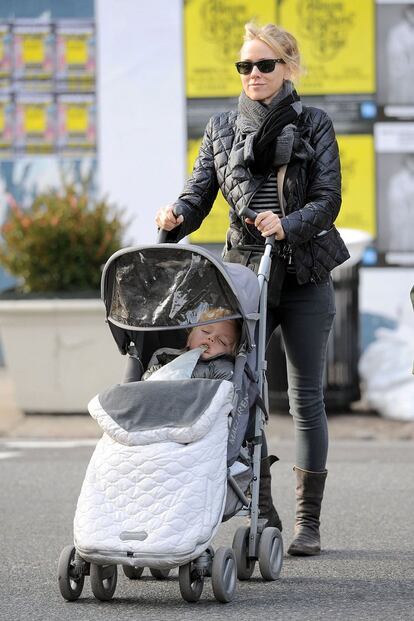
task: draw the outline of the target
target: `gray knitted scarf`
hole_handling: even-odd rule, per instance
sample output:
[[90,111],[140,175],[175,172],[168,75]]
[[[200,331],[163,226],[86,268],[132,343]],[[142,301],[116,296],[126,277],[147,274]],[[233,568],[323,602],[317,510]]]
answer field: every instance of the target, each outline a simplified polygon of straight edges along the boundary
[[[269,118],[274,110],[276,114],[276,122],[278,113],[275,109],[281,106],[281,102],[290,95],[294,94],[291,102],[281,108],[280,113],[291,118],[296,118],[302,111],[302,105],[290,81],[284,81],[282,88],[267,106],[257,101],[251,100],[243,91],[239,97],[238,112],[236,123],[236,134],[229,160],[229,164],[233,174],[236,178],[245,176],[246,168],[257,169],[257,172],[265,172],[263,162],[258,160],[258,141],[267,140],[262,129],[269,125]],[[295,126],[291,121],[279,129],[277,135],[266,148],[272,150],[267,155],[266,161],[276,168],[290,161],[294,142],[294,134]]]

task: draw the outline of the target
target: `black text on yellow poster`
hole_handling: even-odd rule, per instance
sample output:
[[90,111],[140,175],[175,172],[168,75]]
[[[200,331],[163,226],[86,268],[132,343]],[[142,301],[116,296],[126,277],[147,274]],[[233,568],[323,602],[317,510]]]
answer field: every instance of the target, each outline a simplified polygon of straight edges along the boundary
[[343,200],[341,210],[336,222],[337,226],[362,230],[376,236],[375,189],[375,165],[373,137],[369,135],[340,135],[338,139],[341,160],[342,174],[342,188]]
[[186,0],[185,5],[185,57],[187,97],[191,98],[237,96],[241,91],[240,78],[233,64],[239,59],[239,53],[243,40],[245,23],[253,19],[262,24],[275,21],[276,7],[276,2],[264,0],[192,0]]
[[[219,190],[217,198],[208,217],[204,221],[198,230],[191,234],[190,239],[192,243],[200,244],[217,243],[223,243],[225,239],[225,235],[228,225],[228,216],[229,208],[227,203]],[[188,172],[191,173],[193,166],[198,154],[199,148],[201,143],[201,139],[188,140],[188,150],[187,154]]]
[[298,86],[298,90],[304,94],[336,94],[371,93],[375,91],[374,41],[375,23],[375,3],[371,0],[340,0],[333,2],[309,0],[280,0],[280,24],[294,34],[298,41],[302,56],[305,72]]
[[[341,210],[336,222],[337,226],[362,230],[376,236],[375,189],[375,165],[373,137],[369,135],[340,135],[338,139],[341,158],[342,176],[342,192],[343,198]],[[228,218],[229,206],[219,191],[217,198],[209,215],[204,221],[199,229],[191,235],[191,243],[223,243],[228,225]],[[201,140],[190,140],[188,144],[188,169],[190,174],[198,153]]]

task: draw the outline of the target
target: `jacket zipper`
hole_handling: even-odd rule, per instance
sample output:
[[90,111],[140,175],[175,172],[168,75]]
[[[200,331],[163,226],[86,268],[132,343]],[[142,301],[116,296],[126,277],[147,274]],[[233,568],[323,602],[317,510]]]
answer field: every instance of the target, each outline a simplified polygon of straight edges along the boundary
[[[284,202],[283,188],[286,170],[281,179],[282,183],[280,184],[277,172],[276,174],[279,203],[283,218],[286,217],[286,213],[285,209]],[[293,251],[291,245],[286,242],[283,245],[280,255],[287,263],[288,267],[291,267],[293,264]]]

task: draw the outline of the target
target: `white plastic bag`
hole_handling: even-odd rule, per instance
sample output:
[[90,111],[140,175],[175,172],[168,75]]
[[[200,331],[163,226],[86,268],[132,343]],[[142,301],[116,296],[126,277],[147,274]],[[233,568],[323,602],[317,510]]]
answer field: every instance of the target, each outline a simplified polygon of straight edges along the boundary
[[191,378],[194,369],[201,355],[205,350],[204,346],[192,349],[178,356],[168,363],[150,375],[146,381],[162,381],[183,380]]
[[400,420],[414,420],[414,377],[412,373],[414,354],[414,330],[407,326],[401,326],[395,330],[381,328],[376,332],[377,339],[367,347],[360,359],[359,370],[363,384],[363,395],[369,405],[385,417]]

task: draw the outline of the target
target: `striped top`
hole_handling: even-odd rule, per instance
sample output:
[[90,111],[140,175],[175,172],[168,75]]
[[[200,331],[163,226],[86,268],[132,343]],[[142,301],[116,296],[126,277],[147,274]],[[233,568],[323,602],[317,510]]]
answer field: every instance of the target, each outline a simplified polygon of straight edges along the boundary
[[[253,197],[249,205],[250,208],[257,212],[260,212],[270,210],[276,214],[281,218],[284,216],[280,205],[278,193],[278,186],[276,174],[272,172],[264,184],[256,193]],[[288,255],[286,259],[286,271],[290,273],[295,273],[295,268],[292,260],[292,256]]]
[[272,172],[266,181],[255,194],[250,202],[249,207],[255,211],[260,212],[270,210],[277,214],[281,218],[283,215],[279,201],[277,179],[276,175]]

